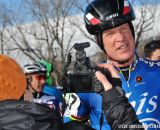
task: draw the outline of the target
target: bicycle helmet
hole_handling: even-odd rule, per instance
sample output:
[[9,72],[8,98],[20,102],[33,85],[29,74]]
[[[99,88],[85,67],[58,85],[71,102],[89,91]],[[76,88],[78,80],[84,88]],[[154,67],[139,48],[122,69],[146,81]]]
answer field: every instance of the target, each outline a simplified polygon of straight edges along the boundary
[[104,50],[103,45],[102,36],[102,32],[105,30],[114,28],[119,26],[125,23],[128,23],[130,27],[133,36],[134,38],[134,29],[132,24],[131,21],[135,19],[135,14],[133,9],[131,5],[128,0],[95,0],[89,4],[86,8],[84,16],[84,19],[87,31],[92,35],[94,35],[96,36],[98,45]]
[[26,64],[23,69],[24,69],[24,73],[29,75],[32,74],[46,75],[47,74],[47,70],[45,65],[38,61],[35,62],[31,64]]

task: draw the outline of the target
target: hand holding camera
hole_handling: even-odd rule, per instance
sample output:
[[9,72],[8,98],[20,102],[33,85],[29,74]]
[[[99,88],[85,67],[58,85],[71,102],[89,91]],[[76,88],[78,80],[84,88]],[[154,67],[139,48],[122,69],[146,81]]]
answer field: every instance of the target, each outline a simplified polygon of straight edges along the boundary
[[98,71],[95,73],[95,74],[97,78],[103,85],[105,91],[106,91],[113,88],[113,87],[120,86],[120,88],[122,84],[118,74],[116,70],[114,69],[113,65],[109,64],[99,64],[99,67],[107,69],[110,73],[112,78],[111,79],[107,79],[107,77],[102,73]]
[[[113,82],[113,78],[111,77],[117,77],[116,71],[112,70],[115,69],[110,65],[102,64],[98,66],[91,66],[90,62],[90,58],[86,56],[86,52],[83,50],[91,45],[90,44],[89,42],[84,42],[86,43],[75,43],[71,49],[73,48],[76,50],[75,57],[75,62],[72,62],[72,56],[70,52],[72,50],[70,50],[68,55],[68,59],[64,68],[64,71],[62,80],[62,86],[64,87],[64,91],[71,93],[77,93],[94,92],[98,92],[98,93],[108,89],[106,86],[110,85],[109,86],[110,89],[111,87]],[[95,74],[96,72],[96,76]]]

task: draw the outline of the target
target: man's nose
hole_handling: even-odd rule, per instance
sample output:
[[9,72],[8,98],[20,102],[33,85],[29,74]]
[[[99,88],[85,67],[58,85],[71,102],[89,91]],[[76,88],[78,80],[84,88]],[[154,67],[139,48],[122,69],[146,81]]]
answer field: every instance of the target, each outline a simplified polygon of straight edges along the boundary
[[116,40],[119,41],[123,41],[124,39],[124,34],[120,32],[117,32],[116,35]]
[[41,79],[41,83],[44,84],[46,80],[45,79]]

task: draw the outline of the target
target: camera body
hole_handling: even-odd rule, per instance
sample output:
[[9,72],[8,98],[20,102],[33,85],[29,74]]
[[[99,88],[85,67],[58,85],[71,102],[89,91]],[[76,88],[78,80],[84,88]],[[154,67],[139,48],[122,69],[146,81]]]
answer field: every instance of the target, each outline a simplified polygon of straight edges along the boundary
[[69,52],[68,59],[66,66],[64,67],[63,84],[64,89],[66,92],[75,93],[95,92],[102,92],[104,89],[102,83],[96,78],[95,74],[96,70],[102,72],[110,81],[111,77],[111,76],[108,70],[102,68],[96,67],[98,66],[92,67],[90,63],[90,58],[86,56],[86,52],[83,50],[91,45],[90,44],[89,42],[84,42],[86,43],[75,43],[74,46],[73,46],[76,51],[75,56],[76,61],[71,63],[71,55]]

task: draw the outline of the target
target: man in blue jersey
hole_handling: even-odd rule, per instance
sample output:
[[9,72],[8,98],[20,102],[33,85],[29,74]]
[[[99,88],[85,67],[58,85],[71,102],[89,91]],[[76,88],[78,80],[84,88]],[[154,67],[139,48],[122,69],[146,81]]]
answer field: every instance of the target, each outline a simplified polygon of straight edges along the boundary
[[87,29],[90,34],[95,36],[98,44],[105,53],[107,58],[106,62],[114,65],[117,70],[118,71],[122,81],[122,86],[130,102],[134,108],[139,119],[144,125],[148,129],[155,127],[155,128],[160,127],[160,100],[158,96],[160,93],[159,89],[160,89],[159,85],[160,75],[160,62],[152,62],[145,59],[137,58],[135,54],[134,55],[135,50],[134,29],[131,21],[135,19],[135,15],[133,10],[130,4],[127,0],[94,0],[91,4],[87,6],[84,17]]
[[[125,92],[137,115],[139,119],[143,124],[146,129],[160,129],[160,97],[159,99],[160,91],[160,87],[159,83],[160,77],[160,61],[155,62],[149,61],[146,59],[138,58],[135,54],[135,39],[134,28],[131,21],[135,19],[135,15],[131,5],[128,0],[95,0],[87,6],[85,11],[84,18],[87,30],[90,34],[95,36],[97,43],[100,47],[106,54],[106,63],[112,64],[116,69],[122,81],[122,87]],[[71,100],[78,99],[77,105],[74,105],[72,101],[70,109],[73,105],[74,110],[67,112],[73,117],[82,117],[88,113],[89,113],[90,120],[91,126],[97,130],[107,130],[111,129],[102,113],[102,98],[100,94],[92,93],[88,94],[76,94],[79,96],[69,96],[71,97],[75,97]],[[74,112],[74,115],[71,115],[70,112]],[[126,126],[122,126],[122,130],[123,128]]]

